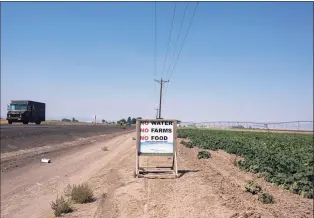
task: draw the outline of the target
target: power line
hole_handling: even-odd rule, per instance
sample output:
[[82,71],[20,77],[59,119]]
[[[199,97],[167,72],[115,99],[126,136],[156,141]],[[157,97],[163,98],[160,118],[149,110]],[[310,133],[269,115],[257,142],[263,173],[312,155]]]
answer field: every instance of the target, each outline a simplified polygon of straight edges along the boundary
[[183,47],[188,35],[190,29],[196,13],[197,8],[199,4],[199,2],[197,2],[197,4],[194,10],[194,12],[191,20],[187,31],[183,42],[178,55],[173,68],[172,67],[172,71],[170,73],[169,79],[170,79],[173,72],[178,62],[178,60],[181,54]]
[[[190,29],[196,13],[197,8],[199,4],[199,3],[198,1],[194,10],[192,18],[189,24],[188,29],[185,36],[181,47],[178,55],[174,65],[170,73],[170,75],[168,79],[169,81],[171,77],[177,64],[182,51],[183,47],[188,35]],[[168,88],[168,83],[167,86],[165,88],[164,97],[167,92]]]
[[169,46],[171,38],[173,26],[174,19],[176,10],[176,2],[175,4],[172,18],[171,27],[168,40],[166,54],[163,66],[162,73],[162,78],[163,76],[163,75],[165,67],[167,56],[168,56]]
[[[155,20],[154,18],[155,23],[154,28],[155,26],[154,44],[154,79],[156,78],[157,72],[157,3],[155,0],[154,7],[154,12]],[[156,91],[156,82],[154,85],[154,95]]]
[[154,78],[156,78],[157,70],[157,3],[155,0],[155,5],[154,10],[155,8],[154,12],[155,10],[155,37],[154,41],[155,49],[154,53],[155,51],[154,57],[155,55],[154,71]]
[[[185,18],[188,6],[188,4],[186,4],[186,5],[183,16],[181,23],[180,28],[176,41],[172,55],[171,60],[167,71],[167,75],[169,73],[172,65],[175,54],[175,51],[180,37],[182,30],[183,25]],[[168,83],[165,88],[165,91],[164,96],[166,95],[168,88]],[[164,102],[164,99],[163,100]]]
[[186,5],[183,16],[181,23],[180,28],[175,44],[174,49],[172,54],[170,63],[168,69],[167,73],[169,73],[171,68],[172,63],[175,55],[175,51],[180,37],[182,30],[183,24],[185,19],[186,11],[187,13],[188,4],[186,4]]

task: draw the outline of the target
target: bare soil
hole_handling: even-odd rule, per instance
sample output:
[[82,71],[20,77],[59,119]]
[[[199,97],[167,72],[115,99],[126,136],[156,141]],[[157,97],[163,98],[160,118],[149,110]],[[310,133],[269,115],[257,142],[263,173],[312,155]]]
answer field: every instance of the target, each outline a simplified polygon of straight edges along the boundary
[[[1,174],[1,217],[50,217],[53,213],[50,207],[50,202],[56,199],[57,193],[61,194],[68,184],[76,184],[87,181],[95,193],[96,201],[87,204],[77,205],[74,212],[63,217],[126,217],[130,218],[145,217],[167,217],[171,218],[200,217],[222,218],[227,217],[263,217],[267,218],[276,217],[309,217],[313,217],[313,204],[311,199],[305,199],[299,196],[280,189],[251,174],[240,171],[233,163],[235,157],[222,151],[211,151],[212,158],[201,160],[197,159],[198,148],[189,149],[181,145],[178,146],[178,163],[180,178],[174,179],[172,175],[147,175],[142,178],[134,178],[133,174],[135,165],[135,141],[131,139],[136,133],[127,133],[86,146],[72,152],[61,155],[53,159],[51,164],[32,164],[25,167]],[[253,195],[244,191],[245,181],[252,179],[261,185],[263,190],[273,195],[275,199],[275,204],[263,204]],[[164,164],[169,165],[172,160],[166,157],[146,157],[141,159],[141,165]],[[102,150],[103,145],[107,147],[108,151]]]

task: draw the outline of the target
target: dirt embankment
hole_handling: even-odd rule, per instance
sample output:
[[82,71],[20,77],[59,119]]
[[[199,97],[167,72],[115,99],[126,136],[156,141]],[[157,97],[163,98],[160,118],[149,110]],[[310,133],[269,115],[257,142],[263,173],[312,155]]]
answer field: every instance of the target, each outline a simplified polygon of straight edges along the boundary
[[[252,174],[243,172],[233,165],[234,157],[222,151],[211,152],[212,158],[205,160],[197,160],[197,148],[191,149],[178,145],[178,163],[180,178],[174,179],[168,176],[156,175],[146,176],[142,178],[134,178],[133,174],[135,163],[135,142],[131,139],[136,133],[129,133],[99,142],[53,159],[51,164],[33,164],[26,168],[4,173],[1,178],[2,189],[1,194],[1,211],[2,217],[49,217],[52,213],[50,206],[51,201],[56,199],[57,192],[61,193],[68,184],[75,184],[87,181],[94,191],[97,200],[92,203],[81,205],[76,205],[76,210],[65,217],[145,217],[167,217],[171,218],[200,217],[208,218],[231,217],[263,217],[267,218],[276,217],[313,217],[312,200],[303,198],[273,186]],[[275,199],[275,204],[263,204],[253,195],[244,191],[245,180],[253,179],[262,186],[263,190],[273,195]],[[141,164],[145,165],[156,164],[161,165],[172,161],[165,157],[148,157],[141,159]],[[108,146],[108,151],[100,150],[103,145]]]

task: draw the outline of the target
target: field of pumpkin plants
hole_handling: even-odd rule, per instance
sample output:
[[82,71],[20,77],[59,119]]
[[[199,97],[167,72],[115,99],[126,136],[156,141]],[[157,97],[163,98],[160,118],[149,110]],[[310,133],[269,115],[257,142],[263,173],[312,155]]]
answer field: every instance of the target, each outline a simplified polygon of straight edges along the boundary
[[240,169],[254,173],[258,173],[258,175],[264,177],[265,180],[283,188],[307,198],[313,198],[314,170],[314,163],[313,156],[314,152],[313,143],[313,134],[294,134],[282,133],[260,132],[236,131],[217,130],[197,129],[182,128],[178,130],[178,138],[189,138],[189,142],[184,144],[188,147],[198,147],[203,149],[216,150],[220,149],[232,154],[243,157],[243,160],[238,161],[237,164]]

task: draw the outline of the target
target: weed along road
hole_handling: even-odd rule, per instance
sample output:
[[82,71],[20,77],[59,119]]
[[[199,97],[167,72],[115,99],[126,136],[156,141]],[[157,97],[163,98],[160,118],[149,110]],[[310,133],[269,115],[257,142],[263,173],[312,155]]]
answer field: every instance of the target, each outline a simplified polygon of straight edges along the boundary
[[[32,217],[36,218],[51,217],[53,213],[50,203],[56,200],[57,194],[65,196],[64,192],[69,184],[76,185],[86,182],[93,192],[93,199],[89,204],[79,203],[72,204],[73,211],[64,215],[64,217],[119,217],[123,218],[152,217],[184,218],[188,217],[217,218],[262,217],[269,218],[276,217],[295,218],[300,217],[313,218],[313,211],[312,200],[282,189],[249,172],[241,171],[234,163],[236,157],[221,150],[215,151],[207,150],[210,154],[208,159],[198,159],[198,153],[203,149],[186,147],[187,139],[173,139],[177,146],[175,150],[171,150],[165,145],[165,153],[177,151],[177,158],[178,174],[177,178],[170,174],[144,174],[137,178],[134,176],[136,145],[137,134],[134,130],[130,131],[94,136],[90,139],[88,146],[81,146],[72,149],[68,152],[62,152],[52,158],[50,163],[35,162],[1,173],[1,217]],[[258,195],[254,195],[245,189],[248,180],[253,180],[266,193],[270,193],[274,199],[273,203],[267,204],[260,201]],[[157,166],[173,164],[171,156],[141,156],[139,166]],[[153,144],[147,149],[147,153],[153,151]],[[147,134],[147,136],[155,134],[154,130]],[[164,128],[151,126],[150,128]],[[171,138],[171,134],[166,135]]]

